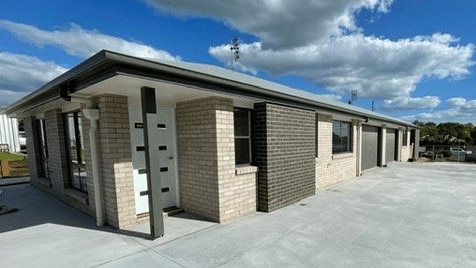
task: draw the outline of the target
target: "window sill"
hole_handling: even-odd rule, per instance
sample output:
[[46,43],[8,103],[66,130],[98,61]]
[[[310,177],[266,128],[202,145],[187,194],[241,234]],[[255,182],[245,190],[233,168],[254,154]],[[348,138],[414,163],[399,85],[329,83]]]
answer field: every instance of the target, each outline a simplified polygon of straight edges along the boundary
[[349,158],[351,158],[355,155],[351,152],[347,153],[334,154],[332,157],[332,160],[344,159]]
[[74,189],[72,188],[65,188],[65,195],[66,195],[77,201],[82,204],[87,205],[88,203],[88,194]]
[[238,175],[242,175],[252,173],[256,173],[258,170],[259,169],[255,166],[247,165],[240,165],[235,167],[235,174]]

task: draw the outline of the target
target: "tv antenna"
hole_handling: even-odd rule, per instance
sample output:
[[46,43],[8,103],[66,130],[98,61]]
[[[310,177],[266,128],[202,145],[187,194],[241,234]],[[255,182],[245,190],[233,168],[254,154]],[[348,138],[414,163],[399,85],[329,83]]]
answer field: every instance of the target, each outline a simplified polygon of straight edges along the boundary
[[357,101],[357,90],[351,90],[351,97],[349,101],[348,102],[351,106],[355,101],[356,99]]
[[239,45],[241,44],[241,40],[237,37],[236,36],[231,39],[231,43],[230,48],[232,60],[231,61],[231,69],[234,69],[234,62],[236,62],[240,57]]

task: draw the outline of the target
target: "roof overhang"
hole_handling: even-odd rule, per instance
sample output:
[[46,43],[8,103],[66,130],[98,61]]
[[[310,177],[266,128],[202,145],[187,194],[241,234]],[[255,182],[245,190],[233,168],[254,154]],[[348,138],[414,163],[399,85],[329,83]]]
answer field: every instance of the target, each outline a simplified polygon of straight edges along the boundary
[[212,66],[179,62],[171,62],[165,63],[138,58],[109,51],[103,50],[30,94],[9,106],[5,112],[11,116],[20,116],[28,111],[33,110],[43,105],[54,102],[61,102],[61,96],[67,96],[71,94],[78,94],[99,83],[118,76],[129,77],[146,81],[162,82],[206,91],[218,94],[224,94],[243,97],[322,112],[326,112],[349,115],[367,121],[371,119],[384,122],[389,122],[410,127],[417,127],[412,124],[367,110],[332,100],[307,92],[290,88],[285,86],[235,72]]

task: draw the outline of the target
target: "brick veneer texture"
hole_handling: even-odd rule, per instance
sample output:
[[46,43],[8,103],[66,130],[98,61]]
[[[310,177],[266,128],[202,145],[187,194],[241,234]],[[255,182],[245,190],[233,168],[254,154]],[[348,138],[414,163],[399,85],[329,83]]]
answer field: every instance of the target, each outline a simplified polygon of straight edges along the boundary
[[181,204],[185,211],[203,216],[210,220],[223,223],[256,211],[256,178],[254,172],[235,176],[234,137],[233,112],[233,104],[231,99],[215,97],[194,100],[177,103],[177,124]]
[[99,122],[98,133],[99,157],[103,199],[103,204],[105,211],[107,224],[115,228],[123,228],[129,226],[135,225],[138,221],[136,216],[134,190],[132,170],[132,157],[130,145],[130,138],[128,108],[127,96],[103,95],[96,98],[97,105],[99,109]]
[[47,138],[49,157],[49,167],[51,171],[50,176],[53,189],[57,191],[62,191],[63,188],[70,187],[68,161],[66,144],[65,129],[62,111],[58,109],[54,110],[45,111],[45,127],[47,131]]
[[352,144],[353,148],[352,153],[337,154],[333,156],[332,149],[332,137],[333,119],[331,115],[322,114],[318,114],[318,149],[316,161],[316,190],[323,190],[351,178],[355,177],[357,172],[357,128],[356,124],[352,124]]
[[401,158],[400,160],[405,162],[409,160],[411,157],[412,147],[410,144],[410,131],[400,131],[400,132],[402,135],[402,141]]
[[311,111],[265,103],[255,104],[253,121],[254,129],[253,143],[254,147],[254,161],[258,167],[258,210],[265,211],[272,211],[296,202],[315,193],[315,113]]

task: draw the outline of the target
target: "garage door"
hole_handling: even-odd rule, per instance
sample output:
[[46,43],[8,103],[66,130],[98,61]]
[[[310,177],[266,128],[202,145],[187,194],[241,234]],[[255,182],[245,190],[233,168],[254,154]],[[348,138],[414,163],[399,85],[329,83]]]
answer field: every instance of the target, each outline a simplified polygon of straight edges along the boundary
[[385,157],[386,163],[388,163],[395,160],[395,151],[396,145],[395,145],[397,140],[396,137],[396,130],[394,129],[387,129],[386,138],[386,148]]
[[362,170],[372,168],[378,166],[379,152],[379,128],[377,127],[363,125],[362,130]]

